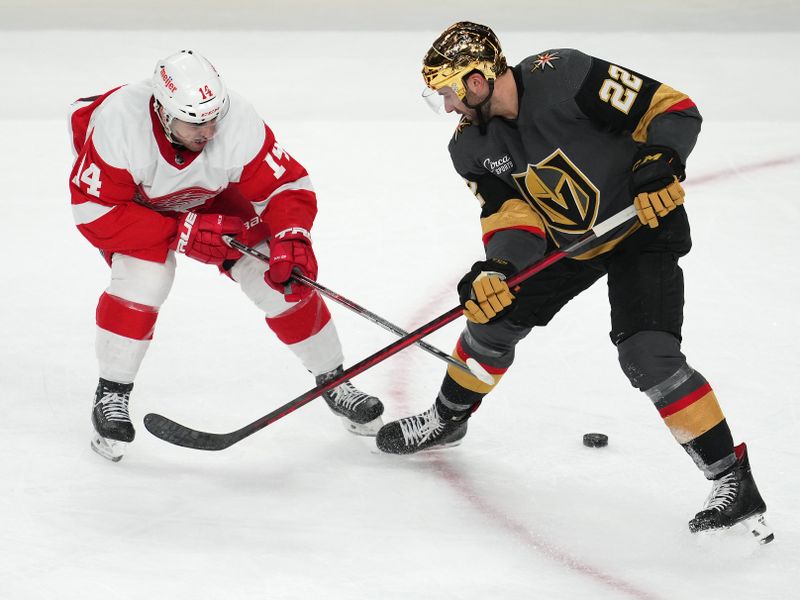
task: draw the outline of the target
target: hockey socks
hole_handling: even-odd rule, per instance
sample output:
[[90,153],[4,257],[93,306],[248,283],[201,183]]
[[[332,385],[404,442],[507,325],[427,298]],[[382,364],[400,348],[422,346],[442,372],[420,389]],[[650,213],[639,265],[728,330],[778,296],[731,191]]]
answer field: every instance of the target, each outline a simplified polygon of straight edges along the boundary
[[130,382],[134,380],[152,339],[158,315],[158,307],[144,305],[104,292],[99,299],[96,311],[97,334],[95,347],[101,377],[111,381]]
[[708,479],[714,479],[731,468],[736,460],[733,450],[733,439],[728,425],[712,388],[702,375],[685,363],[671,377],[645,391],[654,404],[665,423],[675,438],[692,458]]

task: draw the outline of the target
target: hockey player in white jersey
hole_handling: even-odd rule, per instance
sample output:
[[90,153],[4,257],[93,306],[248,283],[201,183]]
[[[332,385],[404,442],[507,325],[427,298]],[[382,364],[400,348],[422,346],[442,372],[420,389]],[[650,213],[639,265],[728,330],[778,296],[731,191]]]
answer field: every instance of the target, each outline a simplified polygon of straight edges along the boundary
[[[196,52],[185,50],[158,61],[151,80],[116,88],[102,95],[75,101],[69,122],[76,158],[70,177],[71,206],[78,230],[101,252],[110,267],[110,284],[100,296],[96,312],[99,382],[94,399],[92,448],[106,458],[118,461],[135,434],[128,407],[134,380],[153,336],[160,309],[172,286],[178,254],[215,266],[237,283],[248,298],[265,313],[267,325],[321,384],[342,372],[343,354],[338,336],[325,302],[315,291],[290,279],[293,269],[315,280],[318,270],[310,233],[317,210],[315,194],[307,171],[276,142],[273,133],[247,101],[229,90],[211,63]],[[381,424],[382,402],[346,381],[323,396],[329,406],[353,433],[373,435]],[[271,255],[269,266],[226,245],[222,236],[228,234]]]

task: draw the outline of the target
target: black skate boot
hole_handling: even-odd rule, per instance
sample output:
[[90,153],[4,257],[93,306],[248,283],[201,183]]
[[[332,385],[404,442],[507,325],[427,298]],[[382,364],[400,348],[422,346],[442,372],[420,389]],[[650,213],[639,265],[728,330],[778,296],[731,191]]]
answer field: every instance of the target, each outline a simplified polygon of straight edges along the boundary
[[[379,399],[358,390],[348,379],[342,383],[321,395],[334,413],[342,418],[345,428],[355,435],[374,436],[383,424],[381,417],[384,409],[383,405]],[[341,375],[344,367],[340,366],[331,371],[315,377],[317,385],[321,385]]]
[[121,460],[127,443],[132,442],[135,436],[135,431],[129,416],[129,398],[133,385],[113,382],[100,378],[95,397],[92,414],[92,423],[95,430],[95,434],[91,442],[92,449],[102,456],[115,462]]
[[738,523],[745,525],[762,545],[771,542],[775,537],[764,521],[766,505],[759,492],[751,473],[746,445],[743,443],[735,448],[736,462],[728,472],[712,482],[713,486],[704,506],[689,523],[689,528],[692,533],[702,531],[728,528]]
[[376,438],[377,447],[385,453],[398,454],[409,454],[432,448],[443,448],[458,445],[466,434],[468,417],[457,420],[442,420],[435,403],[431,408],[420,414],[398,420],[387,424],[380,429]]

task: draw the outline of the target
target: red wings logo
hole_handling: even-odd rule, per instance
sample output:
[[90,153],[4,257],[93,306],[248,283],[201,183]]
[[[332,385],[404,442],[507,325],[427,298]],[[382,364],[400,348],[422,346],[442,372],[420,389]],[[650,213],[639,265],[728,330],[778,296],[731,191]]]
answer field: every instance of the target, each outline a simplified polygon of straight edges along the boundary
[[202,205],[219,194],[223,188],[213,191],[198,187],[187,188],[164,196],[149,198],[140,185],[137,191],[136,202],[153,210],[161,212],[183,212]]

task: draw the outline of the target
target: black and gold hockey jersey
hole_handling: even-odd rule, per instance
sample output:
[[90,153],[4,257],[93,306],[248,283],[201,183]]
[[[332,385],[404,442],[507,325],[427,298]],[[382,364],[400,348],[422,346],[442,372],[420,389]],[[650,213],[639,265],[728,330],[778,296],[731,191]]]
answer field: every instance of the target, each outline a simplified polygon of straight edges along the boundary
[[[691,98],[642,74],[571,49],[553,49],[527,58],[512,69],[519,96],[519,112],[515,121],[497,117],[491,118],[483,130],[463,117],[449,145],[454,166],[481,203],[481,224],[488,257],[505,258],[521,269],[541,257],[546,245],[555,248],[570,243],[593,226],[633,204],[630,182],[631,167],[638,149],[644,144],[670,147],[676,151],[684,164],[696,141],[702,118]],[[638,223],[622,226],[595,241],[592,246],[577,258],[584,259],[606,252],[639,227]]]

